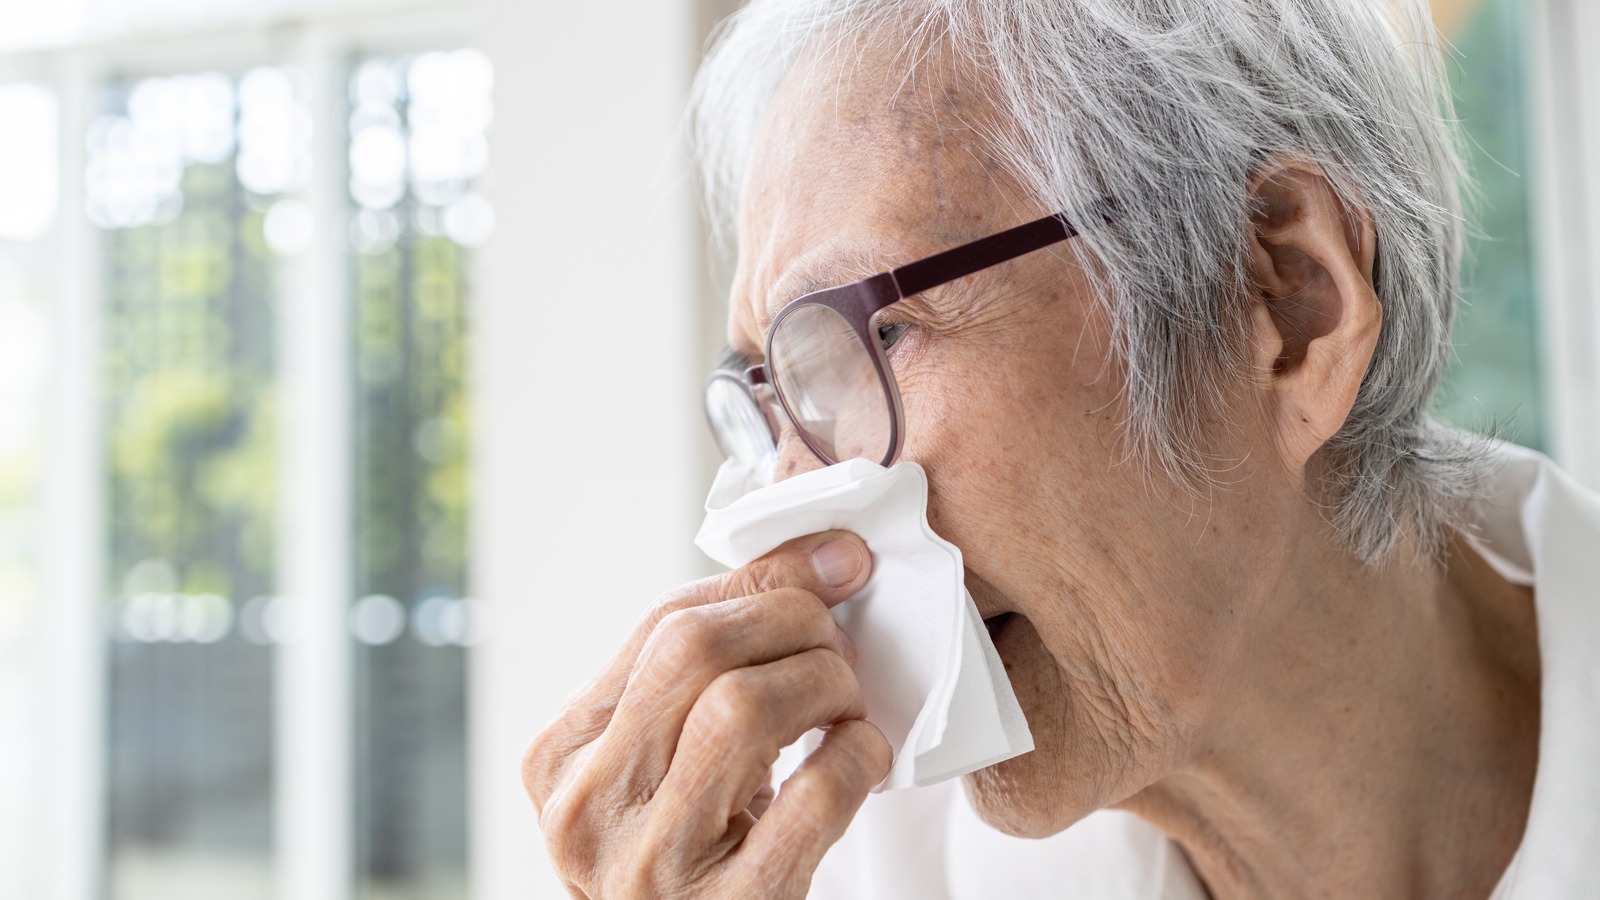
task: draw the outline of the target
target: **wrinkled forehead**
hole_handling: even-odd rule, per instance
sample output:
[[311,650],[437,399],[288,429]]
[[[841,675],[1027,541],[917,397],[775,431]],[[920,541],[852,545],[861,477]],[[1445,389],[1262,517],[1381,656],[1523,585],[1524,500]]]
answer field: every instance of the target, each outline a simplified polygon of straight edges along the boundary
[[809,290],[849,281],[1020,221],[1021,194],[997,162],[986,137],[994,132],[995,116],[980,78],[945,53],[881,38],[868,46],[807,52],[783,79],[765,116],[748,163],[739,212],[739,258],[732,297],[730,335],[736,349],[754,350],[767,319],[783,302]]

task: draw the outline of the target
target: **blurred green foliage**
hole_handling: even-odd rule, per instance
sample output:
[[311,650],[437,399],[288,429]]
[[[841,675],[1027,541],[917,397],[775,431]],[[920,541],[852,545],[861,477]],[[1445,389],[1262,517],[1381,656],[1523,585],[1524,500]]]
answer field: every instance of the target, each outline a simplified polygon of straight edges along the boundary
[[1532,240],[1529,121],[1523,5],[1515,0],[1485,0],[1466,21],[1447,65],[1456,111],[1467,136],[1466,158],[1475,185],[1467,199],[1469,229],[1461,305],[1455,325],[1453,356],[1434,410],[1445,420],[1483,433],[1501,428],[1506,439],[1543,450],[1547,440],[1541,392],[1536,282]]
[[[358,646],[356,712],[363,725],[358,749],[356,896],[362,900],[453,900],[467,896],[467,794],[466,649],[430,634],[426,610],[465,596],[467,589],[468,454],[469,252],[442,234],[442,197],[435,191],[432,204],[418,195],[413,182],[393,208],[364,208],[356,215],[372,227],[351,258],[353,279],[355,491],[355,596],[382,595],[395,598],[412,613],[412,634],[385,644]],[[414,120],[412,58],[374,58],[357,66],[369,75],[391,73],[397,90],[386,98],[362,94],[360,75],[352,77],[352,96],[363,97],[358,115],[377,121],[381,108],[408,138],[429,125]]]
[[465,591],[467,492],[466,312],[464,251],[446,238],[421,236],[377,252],[358,256],[355,261],[355,315],[357,387],[357,491],[358,591],[412,599],[439,593],[458,597]]
[[261,237],[262,216],[235,177],[230,162],[188,165],[182,183],[183,211],[169,222],[106,231],[108,340],[106,360],[112,595],[124,574],[143,559],[163,559],[178,573],[180,590],[216,592],[240,601],[271,587],[276,445],[273,382],[273,305],[275,261]]

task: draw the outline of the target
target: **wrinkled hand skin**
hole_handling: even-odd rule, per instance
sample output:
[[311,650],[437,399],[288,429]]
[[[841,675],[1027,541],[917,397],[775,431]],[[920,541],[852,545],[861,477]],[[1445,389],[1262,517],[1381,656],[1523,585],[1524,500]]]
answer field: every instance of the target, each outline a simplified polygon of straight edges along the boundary
[[[796,539],[742,569],[687,585],[658,600],[597,678],[571,699],[555,721],[534,739],[523,760],[523,783],[536,808],[550,858],[571,895],[588,900],[630,900],[634,898],[803,898],[822,855],[841,835],[872,787],[888,773],[892,753],[881,732],[865,720],[866,710],[853,669],[854,651],[827,611],[866,583],[872,560],[863,541],[845,532],[832,532]],[[775,793],[769,779],[780,750],[816,726],[828,729],[820,746]],[[832,540],[836,561],[831,587],[812,553]]]

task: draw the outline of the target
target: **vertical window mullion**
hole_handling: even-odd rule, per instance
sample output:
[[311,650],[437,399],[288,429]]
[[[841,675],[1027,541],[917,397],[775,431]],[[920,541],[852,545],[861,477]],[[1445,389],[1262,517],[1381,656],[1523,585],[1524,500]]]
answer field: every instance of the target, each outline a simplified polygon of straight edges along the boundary
[[43,575],[51,700],[48,896],[65,900],[95,900],[103,892],[105,816],[105,645],[102,612],[106,541],[101,376],[104,311],[101,292],[98,235],[84,215],[85,132],[93,113],[100,72],[97,58],[89,52],[63,54],[59,70],[60,210],[55,236],[57,256],[52,412],[44,496],[45,528]]
[[326,31],[311,29],[296,43],[295,62],[307,73],[313,125],[313,174],[304,196],[317,232],[306,248],[288,262],[280,304],[278,343],[281,380],[279,574],[281,595],[290,605],[294,637],[279,646],[276,700],[276,793],[275,827],[279,896],[296,900],[333,900],[349,896],[352,870],[352,789],[351,654],[346,622],[351,578],[351,499],[350,346],[343,252],[343,65],[338,45]]

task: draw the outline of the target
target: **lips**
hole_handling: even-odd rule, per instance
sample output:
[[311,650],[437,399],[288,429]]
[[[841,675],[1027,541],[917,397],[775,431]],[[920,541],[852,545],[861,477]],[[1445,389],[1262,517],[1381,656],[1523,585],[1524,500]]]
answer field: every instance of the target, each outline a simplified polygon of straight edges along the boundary
[[[992,641],[1015,616],[1014,612],[1004,610],[1009,604],[1006,599],[992,584],[968,568],[964,568],[964,581],[986,628]],[[986,610],[1003,610],[984,617]]]
[[993,641],[998,635],[1014,617],[1016,613],[1006,612],[984,619],[983,623]]

